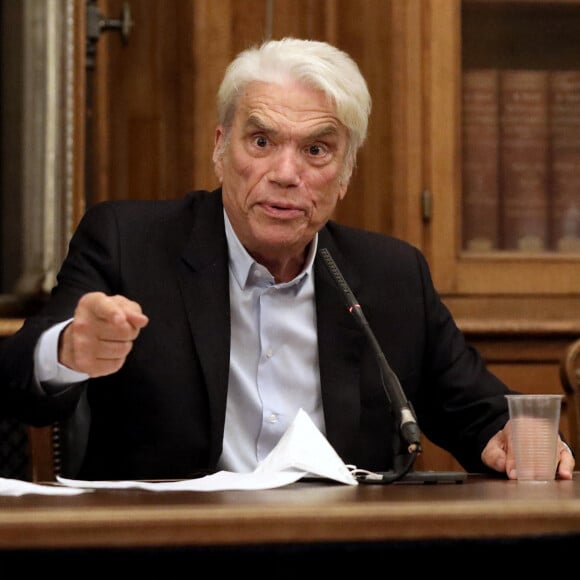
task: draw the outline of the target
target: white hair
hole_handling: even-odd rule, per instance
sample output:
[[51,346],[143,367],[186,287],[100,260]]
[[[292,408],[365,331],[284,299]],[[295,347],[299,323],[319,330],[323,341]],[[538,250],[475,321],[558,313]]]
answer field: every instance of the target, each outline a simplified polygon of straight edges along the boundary
[[231,62],[226,71],[217,95],[218,122],[226,128],[230,127],[235,113],[238,98],[245,86],[252,82],[283,83],[289,80],[294,80],[325,93],[335,108],[338,119],[347,128],[349,135],[349,149],[353,160],[366,138],[371,105],[371,99],[366,82],[357,65],[348,54],[325,42],[292,38],[286,38],[279,40],[268,40],[260,46],[244,50]]

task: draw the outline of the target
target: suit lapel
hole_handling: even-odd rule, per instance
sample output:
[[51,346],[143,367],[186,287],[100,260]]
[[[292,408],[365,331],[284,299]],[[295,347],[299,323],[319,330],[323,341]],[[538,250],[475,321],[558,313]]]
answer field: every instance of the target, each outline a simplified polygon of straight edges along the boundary
[[[342,458],[355,458],[358,454],[360,431],[360,394],[359,390],[361,349],[365,346],[364,337],[348,310],[340,290],[330,275],[321,258],[318,255],[315,264],[315,275],[319,352],[322,395],[326,427],[327,439]],[[322,230],[319,237],[319,249],[326,247],[356,295],[357,278],[343,261],[326,230]]]
[[203,202],[196,209],[191,238],[184,249],[180,266],[180,284],[184,302],[192,334],[207,387],[211,424],[210,461],[217,462],[222,445],[229,369],[230,347],[230,318],[228,253],[224,227],[222,204]]

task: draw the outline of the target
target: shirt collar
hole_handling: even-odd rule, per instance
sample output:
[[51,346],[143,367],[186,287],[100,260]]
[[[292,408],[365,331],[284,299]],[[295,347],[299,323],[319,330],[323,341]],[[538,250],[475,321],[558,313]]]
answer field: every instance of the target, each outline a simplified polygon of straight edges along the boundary
[[[224,208],[224,215],[225,229],[229,254],[229,267],[240,288],[244,289],[248,284],[253,285],[255,284],[252,272],[259,268],[266,270],[263,266],[259,264],[251,257],[238,238]],[[279,284],[276,286],[283,287],[301,284],[307,277],[312,275],[313,266],[317,248],[318,238],[318,234],[316,234],[309,247],[307,256],[304,267],[302,270],[294,279],[287,283]]]

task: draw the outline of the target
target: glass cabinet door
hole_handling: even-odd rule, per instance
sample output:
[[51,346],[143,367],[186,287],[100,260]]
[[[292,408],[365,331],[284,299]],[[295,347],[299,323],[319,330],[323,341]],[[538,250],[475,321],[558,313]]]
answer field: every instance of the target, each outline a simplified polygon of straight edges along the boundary
[[466,0],[453,2],[431,1],[425,15],[425,51],[426,139],[425,183],[431,197],[432,214],[425,228],[428,254],[437,286],[448,295],[533,295],[568,296],[580,293],[580,1],[544,2]]
[[580,248],[580,7],[569,3],[493,3],[491,7],[480,2],[463,2],[461,19],[461,68],[462,250],[469,252],[494,251],[579,253]]

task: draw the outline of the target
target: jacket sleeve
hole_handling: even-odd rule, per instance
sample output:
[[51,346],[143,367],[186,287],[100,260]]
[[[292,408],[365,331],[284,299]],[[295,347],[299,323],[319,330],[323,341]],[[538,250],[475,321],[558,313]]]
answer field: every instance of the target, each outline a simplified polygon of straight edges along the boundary
[[115,258],[115,221],[108,204],[101,204],[85,214],[70,243],[69,250],[58,276],[57,284],[45,306],[36,314],[27,319],[20,330],[0,342],[0,413],[6,417],[12,417],[30,425],[43,426],[67,418],[74,412],[86,384],[78,383],[56,394],[50,394],[44,391],[35,378],[34,365],[34,352],[41,334],[55,324],[72,317],[79,298],[86,292],[100,290],[107,293],[115,291],[112,284]]
[[424,433],[431,441],[449,451],[469,472],[484,472],[489,470],[481,461],[480,455],[490,438],[502,428],[509,417],[505,395],[513,391],[489,370],[479,351],[468,344],[448,309],[433,286],[427,264],[420,252],[418,258],[423,279],[425,316],[427,321],[425,354],[422,372],[422,387],[415,406],[419,423]]

